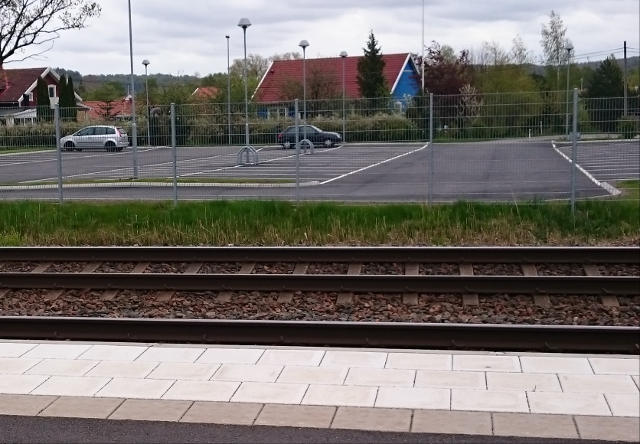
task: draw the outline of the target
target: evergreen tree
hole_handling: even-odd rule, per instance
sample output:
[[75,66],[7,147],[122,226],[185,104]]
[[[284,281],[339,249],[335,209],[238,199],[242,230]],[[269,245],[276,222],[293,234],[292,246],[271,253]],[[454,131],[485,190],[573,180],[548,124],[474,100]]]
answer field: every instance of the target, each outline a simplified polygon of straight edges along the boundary
[[623,101],[622,96],[624,95],[623,76],[620,68],[613,55],[600,63],[598,67],[591,77],[589,83],[587,96],[591,99],[587,102],[591,116],[591,120],[604,131],[610,132],[615,131],[616,121],[623,115]]
[[67,80],[67,93],[68,99],[67,97],[68,105],[68,116],[70,120],[75,121],[77,118],[77,104],[75,96],[75,91],[72,77],[69,76]]
[[50,107],[50,101],[47,84],[41,77],[38,77],[36,88],[36,93],[37,115],[38,120],[50,120],[52,115]]
[[371,98],[384,97],[389,94],[389,88],[383,73],[385,63],[382,57],[381,51],[375,38],[373,31],[371,31],[369,37],[366,48],[363,48],[365,56],[358,61],[358,72],[357,79],[361,94],[364,98]]

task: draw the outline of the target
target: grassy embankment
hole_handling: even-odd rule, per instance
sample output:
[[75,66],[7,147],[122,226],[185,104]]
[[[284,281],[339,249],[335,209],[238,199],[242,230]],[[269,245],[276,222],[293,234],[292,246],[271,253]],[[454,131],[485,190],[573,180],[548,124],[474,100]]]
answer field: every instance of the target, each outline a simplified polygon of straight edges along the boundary
[[567,203],[503,204],[459,203],[428,208],[420,205],[346,205],[321,203],[295,204],[283,202],[220,202],[182,203],[175,208],[169,203],[118,203],[106,204],[66,203],[62,205],[33,202],[0,203],[0,246],[36,245],[345,245],[556,245],[637,244],[640,238],[639,182],[625,183],[626,197],[619,200],[578,202],[575,220],[571,215]]

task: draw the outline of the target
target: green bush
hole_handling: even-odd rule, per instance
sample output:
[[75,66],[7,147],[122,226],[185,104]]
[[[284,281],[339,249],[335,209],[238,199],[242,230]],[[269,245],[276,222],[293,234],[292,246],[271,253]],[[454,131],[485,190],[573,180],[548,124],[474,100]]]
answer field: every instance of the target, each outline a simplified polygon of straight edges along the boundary
[[617,131],[626,139],[631,139],[640,133],[640,118],[632,116],[625,116],[617,120]]

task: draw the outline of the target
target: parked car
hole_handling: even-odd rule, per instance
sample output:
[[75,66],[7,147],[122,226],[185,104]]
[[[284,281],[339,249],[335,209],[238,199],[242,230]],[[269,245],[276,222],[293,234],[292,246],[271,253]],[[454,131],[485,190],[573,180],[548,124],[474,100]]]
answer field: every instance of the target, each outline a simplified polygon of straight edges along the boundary
[[101,126],[91,126],[83,128],[71,135],[61,138],[60,143],[63,149],[67,151],[82,151],[86,149],[104,149],[109,152],[121,151],[130,144],[126,131],[120,127],[110,126]]
[[[335,132],[329,132],[323,131],[315,126],[311,125],[299,125],[299,140],[303,140],[305,137],[305,128],[306,130],[306,138],[312,142],[316,146],[332,147],[342,142],[342,138],[341,135]],[[295,148],[296,128],[295,126],[290,126],[277,135],[277,141],[284,149]]]

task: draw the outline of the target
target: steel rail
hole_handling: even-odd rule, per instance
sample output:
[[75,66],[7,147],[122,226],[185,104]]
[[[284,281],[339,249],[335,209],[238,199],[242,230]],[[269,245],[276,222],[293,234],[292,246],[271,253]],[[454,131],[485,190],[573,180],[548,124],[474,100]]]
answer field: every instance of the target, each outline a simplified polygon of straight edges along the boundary
[[640,249],[633,247],[2,247],[0,251],[0,261],[73,261],[168,262],[352,262],[454,263],[571,263],[592,264],[601,263],[640,264]]
[[345,322],[259,321],[110,318],[0,317],[0,337],[6,339],[147,342],[271,345],[287,346],[382,347],[395,348],[529,351],[638,354],[640,329],[636,327],[506,325]]
[[0,273],[0,288],[65,289],[115,289],[197,291],[221,290],[240,291],[340,291],[367,292],[475,293],[482,294],[511,293],[534,294],[538,293],[596,295],[608,294],[621,295],[634,295],[640,293],[638,277],[598,276],[463,276],[349,275],[300,275],[278,274],[201,274],[197,275],[142,273]]

